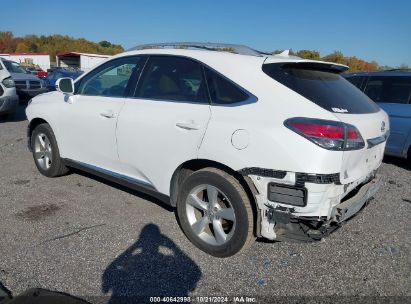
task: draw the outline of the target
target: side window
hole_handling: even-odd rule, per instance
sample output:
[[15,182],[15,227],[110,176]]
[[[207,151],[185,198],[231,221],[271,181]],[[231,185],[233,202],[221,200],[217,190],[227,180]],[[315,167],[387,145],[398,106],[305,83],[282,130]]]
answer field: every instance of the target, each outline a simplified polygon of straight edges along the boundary
[[77,90],[77,94],[83,95],[96,96],[121,97],[125,95],[128,86],[131,81],[131,77],[133,74],[137,75],[141,70],[145,60],[145,57],[128,57],[111,61],[99,67],[94,71],[82,79]]
[[374,101],[376,102],[380,102],[382,97],[382,93],[384,88],[385,82],[384,77],[370,77],[370,78],[367,83],[367,85],[364,91],[365,94]]
[[398,103],[407,103],[410,101],[411,93],[411,77],[391,77],[391,82],[389,88],[387,92],[387,96],[384,96],[385,100],[387,100],[387,102]]
[[247,94],[235,84],[221,76],[215,72],[205,67],[205,73],[210,94],[211,100],[213,103],[220,104],[229,104],[244,101],[248,99],[249,95]]
[[384,77],[371,77],[368,82],[364,92],[367,95],[376,102],[397,103],[408,103],[411,95],[411,77],[393,76],[386,76]]
[[351,77],[347,77],[346,80],[347,80],[358,88],[361,89],[361,85],[363,81],[363,79],[364,77],[357,76],[353,76]]
[[145,68],[145,70],[139,82],[138,89],[136,90],[135,97],[150,99],[189,102],[208,103],[208,99],[206,93],[206,86],[203,78],[201,65],[194,61],[185,58],[170,56],[151,56]]

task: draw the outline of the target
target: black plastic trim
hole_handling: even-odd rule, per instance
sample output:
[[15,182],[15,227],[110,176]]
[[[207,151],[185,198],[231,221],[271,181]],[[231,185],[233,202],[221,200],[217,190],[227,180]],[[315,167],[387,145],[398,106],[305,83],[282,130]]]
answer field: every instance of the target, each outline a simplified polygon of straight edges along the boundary
[[140,181],[123,176],[114,172],[79,162],[70,159],[64,158],[63,162],[66,166],[74,168],[91,174],[126,187],[143,193],[154,197],[158,199],[171,206],[170,197],[157,191],[155,188],[150,185]]
[[269,169],[254,167],[247,167],[249,168],[244,168],[238,171],[240,174],[245,176],[248,175],[256,175],[264,177],[269,177],[282,179],[286,176],[287,172],[278,170]]
[[[283,184],[271,182],[267,185],[267,199],[270,201],[277,203],[289,205],[299,207],[304,207],[307,205],[307,201],[308,191],[305,187],[297,185],[296,186],[292,185]],[[272,193],[270,190],[270,186],[276,186],[277,186],[277,187],[289,189],[301,191],[303,192],[303,205],[299,205],[288,202],[286,202],[274,201],[270,200],[270,193]],[[293,195],[288,195],[284,194],[282,195],[293,197]]]
[[387,133],[381,136],[375,138],[367,139],[368,146],[367,148],[369,149],[380,144],[384,142],[388,139],[389,135],[388,131]]
[[340,177],[340,173],[328,174],[314,174],[300,173],[296,173],[296,185],[299,186],[304,186],[306,182],[318,184],[331,184],[333,183],[337,185],[341,185]]

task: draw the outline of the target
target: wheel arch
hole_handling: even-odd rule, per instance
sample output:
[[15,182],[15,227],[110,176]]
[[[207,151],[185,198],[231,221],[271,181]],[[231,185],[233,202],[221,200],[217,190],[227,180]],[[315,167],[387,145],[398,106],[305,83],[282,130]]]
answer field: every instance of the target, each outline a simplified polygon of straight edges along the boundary
[[[251,180],[247,177],[242,175],[238,172],[227,166],[221,163],[214,161],[206,159],[192,159],[181,164],[174,172],[171,179],[170,184],[170,203],[174,208],[177,202],[179,190],[185,179],[192,173],[199,170],[204,168],[211,167],[219,169],[226,172],[236,178],[242,186],[246,192],[251,202],[255,224],[259,217],[257,210],[257,206],[255,196],[257,194],[257,190]],[[258,227],[260,225],[254,225],[254,227]],[[258,234],[255,230],[255,234],[258,235]]]
[[35,118],[31,120],[27,128],[27,142],[28,148],[31,152],[31,138],[33,130],[39,125],[45,123],[49,124],[45,119],[39,118]]

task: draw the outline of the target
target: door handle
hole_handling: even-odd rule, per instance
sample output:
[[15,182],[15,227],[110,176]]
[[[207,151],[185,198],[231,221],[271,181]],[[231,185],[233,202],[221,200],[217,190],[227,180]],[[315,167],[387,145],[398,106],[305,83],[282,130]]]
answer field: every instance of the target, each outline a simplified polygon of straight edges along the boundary
[[176,126],[182,129],[189,130],[197,130],[201,127],[193,121],[189,121],[187,122],[178,122],[177,121]]
[[101,111],[100,116],[107,118],[114,118],[115,116],[115,114],[111,111],[105,111],[107,112],[102,112]]

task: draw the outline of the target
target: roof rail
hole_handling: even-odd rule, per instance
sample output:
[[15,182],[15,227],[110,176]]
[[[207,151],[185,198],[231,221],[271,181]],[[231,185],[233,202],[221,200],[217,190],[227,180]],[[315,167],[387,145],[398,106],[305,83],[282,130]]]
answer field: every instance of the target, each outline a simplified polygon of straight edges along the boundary
[[222,51],[234,53],[244,55],[257,56],[261,57],[263,54],[249,47],[244,45],[230,44],[212,43],[206,42],[207,43],[199,42],[173,42],[169,43],[155,43],[145,44],[139,45],[126,51],[131,51],[147,49],[166,48],[195,48],[208,50],[215,51]]

